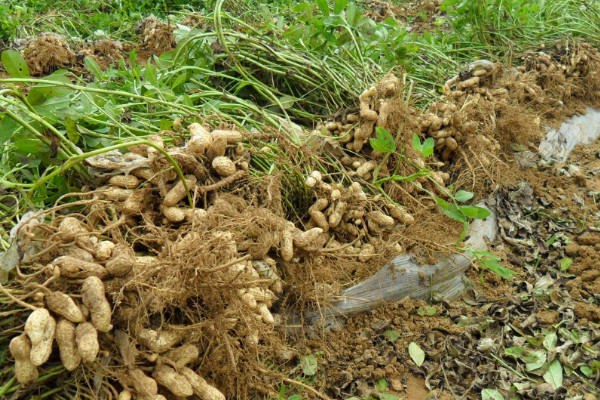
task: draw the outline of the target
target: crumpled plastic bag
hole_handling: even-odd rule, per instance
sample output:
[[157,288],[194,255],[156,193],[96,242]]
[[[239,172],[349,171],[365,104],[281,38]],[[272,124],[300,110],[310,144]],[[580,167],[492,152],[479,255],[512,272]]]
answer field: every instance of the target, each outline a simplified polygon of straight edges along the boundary
[[128,174],[135,169],[148,167],[150,163],[149,159],[140,155],[131,152],[123,154],[117,150],[105,152],[88,158],[83,162],[88,166],[88,171],[91,176],[100,177],[104,177],[123,174]]
[[562,162],[566,161],[570,154],[577,145],[593,143],[600,135],[600,111],[587,106],[585,114],[574,116],[565,122],[556,130],[550,130],[539,146],[539,152],[544,160]]
[[[442,258],[435,265],[420,265],[411,255],[400,255],[394,258],[371,277],[342,292],[341,299],[331,303],[320,312],[309,316],[310,325],[318,324],[328,329],[340,329],[343,322],[335,317],[350,315],[374,309],[384,304],[391,303],[398,301],[405,297],[424,300],[436,298],[448,301],[452,301],[464,293],[468,281],[464,273],[469,267],[471,263],[466,254],[454,254]],[[487,250],[487,243],[495,239],[497,230],[497,221],[496,214],[491,210],[492,214],[484,220],[475,220],[469,225],[468,238],[465,242],[465,247],[474,250]],[[483,203],[478,205],[487,208]]]
[[33,211],[31,211],[24,214],[19,222],[11,230],[9,235],[10,247],[4,252],[0,252],[0,282],[6,282],[10,271],[15,268],[20,261],[25,261],[43,249],[35,242],[25,237],[25,233],[29,230],[23,228],[27,226],[33,227],[43,222],[44,215]]

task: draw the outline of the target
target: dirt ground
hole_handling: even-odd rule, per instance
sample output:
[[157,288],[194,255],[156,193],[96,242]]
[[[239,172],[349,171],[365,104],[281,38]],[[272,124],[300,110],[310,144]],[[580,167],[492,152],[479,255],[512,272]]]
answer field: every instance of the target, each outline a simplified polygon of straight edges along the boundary
[[[462,396],[477,398],[482,388],[477,375],[460,375],[441,372],[451,358],[450,343],[460,341],[465,347],[459,352],[466,356],[494,324],[518,326],[530,315],[534,317],[535,331],[550,329],[565,318],[565,301],[573,319],[569,323],[581,330],[596,331],[600,320],[600,305],[587,302],[599,293],[600,274],[599,251],[600,235],[597,197],[600,168],[600,140],[591,145],[578,147],[574,152],[567,165],[581,168],[574,176],[563,175],[566,165],[557,165],[537,171],[524,171],[518,182],[528,182],[533,189],[529,200],[546,205],[542,208],[567,223],[559,226],[554,224],[549,214],[537,222],[543,226],[529,237],[542,244],[553,235],[562,237],[563,246],[540,250],[535,258],[530,246],[512,245],[499,238],[493,245],[497,253],[509,261],[508,266],[519,273],[518,278],[509,282],[488,271],[469,270],[468,276],[473,288],[459,300],[448,304],[435,304],[435,315],[421,315],[418,308],[427,307],[427,302],[407,300],[349,318],[342,332],[325,334],[323,338],[302,340],[296,345],[305,348],[304,353],[322,353],[319,360],[323,365],[322,381],[333,398],[376,395],[378,389],[371,383],[383,378],[390,382],[390,393],[397,394],[407,400],[436,399],[450,399]],[[536,299],[536,305],[530,305],[531,314],[515,310],[515,298],[523,297],[524,286],[535,285],[543,274],[551,274],[557,295],[563,296],[559,302],[552,298]],[[407,351],[409,343],[414,341],[429,349],[424,368],[416,368]],[[570,257],[573,262],[567,272],[557,272],[559,261],[564,256]],[[480,360],[470,366],[482,372],[479,367],[494,369],[494,360],[479,353],[487,361],[483,365]],[[459,326],[462,319],[473,320],[473,325]],[[474,327],[481,331],[477,337],[471,336]],[[472,355],[466,360],[459,357],[467,365],[474,360]],[[578,196],[583,196],[585,204],[583,208]],[[535,269],[530,265],[537,260]],[[581,221],[582,225],[576,225],[574,221]],[[581,388],[583,394],[589,389]],[[516,187],[507,187],[509,192]]]

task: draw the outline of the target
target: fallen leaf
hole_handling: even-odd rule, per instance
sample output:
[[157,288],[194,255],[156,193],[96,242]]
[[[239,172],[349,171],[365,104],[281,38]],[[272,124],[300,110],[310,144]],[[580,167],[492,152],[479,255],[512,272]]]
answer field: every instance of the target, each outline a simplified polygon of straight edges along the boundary
[[408,351],[411,358],[415,363],[416,365],[420,367],[423,363],[425,358],[425,354],[423,350],[419,347],[419,345],[414,342],[411,342],[408,347]]
[[550,365],[548,370],[543,376],[544,380],[551,385],[556,389],[562,386],[563,380],[563,374],[562,367],[559,361],[555,359]]

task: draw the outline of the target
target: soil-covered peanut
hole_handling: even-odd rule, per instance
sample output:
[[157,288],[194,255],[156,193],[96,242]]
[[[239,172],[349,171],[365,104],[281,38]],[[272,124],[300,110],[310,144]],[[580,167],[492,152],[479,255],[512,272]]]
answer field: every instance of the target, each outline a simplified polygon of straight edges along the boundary
[[66,256],[70,256],[79,260],[87,262],[94,262],[95,260],[93,255],[89,252],[74,244],[66,247],[62,254],[62,255]]
[[52,344],[55,336],[56,322],[47,309],[43,308],[38,308],[30,314],[25,324],[24,330],[31,342],[31,347],[30,360],[35,366],[39,366],[45,363],[49,358],[52,351]]
[[83,322],[84,320],[83,314],[73,299],[69,296],[60,292],[50,292],[45,294],[44,299],[49,310],[56,314],[63,317],[72,322],[76,323]]
[[282,259],[286,261],[290,261],[293,257],[294,252],[293,243],[293,236],[291,230],[286,230],[281,233],[281,245],[280,250]]
[[109,183],[110,185],[127,189],[134,189],[140,184],[140,180],[136,176],[132,175],[118,175],[110,178]]
[[162,206],[161,209],[164,215],[168,221],[174,223],[178,223],[184,220],[186,215],[185,210],[184,208],[176,207],[166,207]]
[[94,275],[85,279],[81,287],[82,300],[85,306],[89,309],[94,327],[101,332],[107,332],[112,329],[111,320],[111,307],[105,296],[105,289],[103,281]]
[[142,213],[145,209],[148,196],[151,191],[151,188],[142,188],[136,190],[122,203],[122,207],[123,211],[127,214],[138,214]]
[[59,256],[51,263],[59,267],[61,275],[62,276],[70,278],[85,278],[91,276],[96,276],[100,278],[103,278],[107,276],[107,270],[102,265],[92,262],[83,261],[71,256]]
[[258,312],[261,316],[263,321],[269,325],[273,325],[275,322],[274,318],[267,306],[267,304],[263,303],[258,303],[257,310]]
[[407,212],[402,208],[392,205],[393,206],[389,206],[389,211],[391,216],[395,219],[404,224],[409,225],[413,223],[414,223],[414,218],[411,214]]
[[125,275],[130,272],[133,268],[135,264],[135,254],[128,245],[124,244],[117,244],[112,251],[112,255],[106,264],[106,268],[109,274],[113,276],[121,276]]
[[207,214],[206,210],[199,208],[193,208],[195,209],[187,208],[183,208],[182,211],[184,215],[186,220],[196,224],[200,223],[206,216]]
[[81,362],[81,356],[78,351],[75,334],[75,325],[71,322],[65,319],[60,319],[56,328],[56,339],[59,349],[61,362],[68,371],[72,371],[76,369]]
[[223,156],[218,156],[213,159],[212,164],[213,167],[218,174],[223,177],[231,176],[236,172],[236,168],[232,160],[227,157]]
[[84,223],[74,217],[67,217],[62,220],[59,226],[59,233],[61,238],[66,242],[73,242],[83,249],[93,249],[93,244],[91,241],[90,234],[86,227]]
[[113,242],[106,240],[102,240],[94,247],[95,253],[95,258],[98,260],[103,261],[109,258],[112,254],[113,248],[114,250],[115,245]]
[[377,91],[375,87],[371,87],[363,92],[359,97],[360,105],[360,116],[368,121],[376,121],[378,116],[376,111],[372,110],[369,105],[370,99],[376,95]]
[[216,388],[210,385],[200,376],[191,369],[186,367],[179,368],[179,373],[187,379],[191,386],[194,394],[199,397],[203,400],[225,400],[225,396]]
[[212,136],[203,128],[204,132],[200,132],[195,135],[192,134],[191,138],[188,142],[186,146],[186,150],[188,153],[199,157],[204,155],[207,149],[212,145],[213,141]]
[[[176,205],[181,200],[186,197],[187,192],[184,185],[183,181],[179,180],[175,186],[170,190],[164,198],[163,203],[164,207],[171,207]],[[192,175],[186,175],[185,178],[185,182],[189,190],[196,182],[196,177]]]
[[164,357],[174,362],[177,367],[182,367],[196,361],[199,356],[199,351],[196,345],[190,344],[186,344],[179,347],[173,349],[167,352]]
[[219,138],[225,138],[227,144],[235,144],[243,140],[243,135],[240,131],[234,130],[214,130],[211,132],[211,136],[216,139]]
[[9,345],[9,350],[15,361],[15,376],[18,382],[22,385],[26,385],[36,380],[39,375],[37,367],[30,361],[31,343],[27,335],[24,333],[12,339]]
[[332,229],[333,228],[337,227],[341,222],[347,206],[347,202],[339,201],[335,206],[334,211],[329,217],[329,225]]
[[78,324],[75,330],[75,335],[78,353],[81,355],[82,362],[87,364],[93,362],[98,354],[99,350],[99,345],[97,331],[93,324],[85,321],[84,323]]
[[166,330],[158,331],[150,329],[142,329],[138,332],[136,337],[140,343],[146,346],[154,352],[160,354],[172,348],[182,340],[184,336],[184,331],[176,330]]
[[116,187],[110,187],[102,192],[102,195],[107,199],[113,201],[125,201],[133,192],[133,190],[120,188]]
[[391,217],[386,215],[380,211],[373,211],[368,214],[368,218],[375,223],[380,226],[385,227],[389,227],[394,225],[394,219]]
[[263,289],[259,287],[251,287],[247,289],[247,293],[252,295],[257,302],[265,302],[270,308],[270,305],[276,298],[275,294],[271,291],[267,289]]
[[156,366],[153,376],[157,383],[165,387],[174,395],[178,397],[188,397],[194,394],[192,387],[188,380],[183,376],[179,374],[172,368],[164,364]]
[[72,217],[65,217],[61,222],[59,226],[60,235],[64,241],[73,241],[80,235],[88,233],[82,222],[76,218]]
[[215,137],[211,135],[213,141],[207,149],[206,155],[211,161],[215,158],[220,156],[224,156],[227,148],[227,139],[223,137]]
[[365,176],[377,167],[377,162],[372,160],[368,161],[363,164],[358,168],[357,167],[356,173],[358,176],[363,177]]
[[147,376],[142,370],[138,369],[132,369],[128,371],[128,375],[132,382],[133,387],[139,396],[139,398],[144,398],[153,396],[157,395],[158,390],[156,381],[152,378]]
[[120,392],[117,398],[117,400],[130,400],[132,399],[132,395],[130,391],[126,390],[124,390]]
[[318,227],[312,228],[304,232],[298,231],[293,232],[293,242],[296,247],[304,249],[308,247],[316,240],[319,235],[323,233],[322,229]]
[[369,244],[364,244],[366,245],[363,245],[359,253],[359,261],[364,262],[368,261],[375,253],[375,249],[373,245]]
[[241,298],[248,307],[253,310],[256,309],[257,305],[257,301],[256,300],[252,294],[246,292],[245,289],[241,289],[241,293],[240,296]]
[[316,225],[324,231],[322,232],[327,232],[329,229],[329,225],[327,219],[324,214],[320,211],[314,210],[310,210],[309,213],[313,222]]

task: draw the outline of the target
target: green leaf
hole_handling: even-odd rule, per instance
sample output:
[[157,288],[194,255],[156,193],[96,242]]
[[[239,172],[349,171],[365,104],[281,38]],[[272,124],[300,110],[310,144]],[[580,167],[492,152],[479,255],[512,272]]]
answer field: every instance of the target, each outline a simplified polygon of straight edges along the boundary
[[41,116],[49,123],[54,124],[58,122],[63,117],[64,113],[70,110],[71,100],[69,97],[53,97],[48,99],[41,104],[34,106],[35,111]]
[[20,125],[12,118],[8,116],[4,116],[0,121],[0,144],[1,144],[10,139],[17,131]]
[[483,389],[481,393],[482,400],[505,400],[505,399],[501,393],[494,389]]
[[301,367],[304,374],[308,376],[314,376],[316,373],[318,366],[318,362],[316,358],[313,354],[308,354],[310,355],[303,356],[301,359]]
[[309,6],[309,3],[305,2],[304,3],[300,3],[294,6],[293,6],[292,10],[296,13],[302,12],[307,10]]
[[419,345],[414,342],[411,342],[408,347],[408,351],[411,358],[416,365],[420,367],[423,363],[425,359],[425,354],[423,350],[419,347]]
[[419,136],[416,134],[414,134],[413,137],[413,145],[414,149],[422,153],[422,149],[423,149]]
[[172,89],[175,89],[188,81],[188,75],[185,73],[183,73],[179,75],[172,81],[171,86]]
[[525,350],[519,347],[508,347],[510,348],[506,348],[504,352],[505,352],[506,355],[515,357],[516,358],[520,358],[525,352]]
[[557,337],[556,333],[552,332],[548,334],[544,338],[543,342],[543,346],[548,350],[552,350],[556,348],[557,341]]
[[466,191],[462,190],[460,190],[454,195],[454,199],[458,202],[465,202],[473,198],[474,194],[471,192]]
[[503,278],[509,280],[513,280],[512,275],[518,274],[517,272],[503,266],[496,260],[488,259],[482,258],[484,259],[478,259],[479,264],[483,267],[488,269]]
[[380,391],[384,391],[388,389],[388,383],[386,379],[382,378],[375,383],[375,386],[376,390]]
[[400,400],[400,397],[397,396],[392,394],[386,393],[378,393],[377,396],[381,400]]
[[292,96],[288,95],[284,95],[278,99],[281,104],[283,109],[286,110],[287,110],[293,106],[296,101],[296,99]]
[[173,126],[173,121],[169,119],[165,118],[161,118],[159,122],[159,129],[162,130],[171,130],[171,129]]
[[562,367],[559,361],[556,359],[550,363],[548,371],[543,375],[544,380],[548,383],[552,385],[556,389],[562,386],[563,380],[563,374]]
[[79,140],[80,136],[77,130],[76,123],[73,119],[67,116],[64,121],[67,136],[72,142],[76,144]]
[[526,356],[522,358],[526,365],[526,370],[529,372],[536,370],[540,368],[545,364],[546,360],[546,353],[541,350],[536,350],[534,351],[530,351]]
[[593,373],[593,369],[590,367],[586,365],[580,367],[581,372],[587,377],[590,377]]
[[433,138],[430,137],[424,141],[422,148],[422,153],[424,157],[427,157],[433,154],[435,143]]
[[335,14],[339,14],[345,9],[348,2],[348,0],[335,0],[334,5],[334,12]]
[[327,17],[330,15],[329,4],[328,6],[327,0],[317,0],[316,2],[319,9],[324,16]]
[[135,48],[133,48],[130,53],[129,56],[130,63],[132,68],[134,68],[136,65],[137,56],[137,52]]
[[[72,92],[72,89],[61,85],[42,83],[32,87],[27,96],[27,99],[31,105],[37,105],[42,103],[49,98],[65,96]],[[44,80],[54,81],[58,83],[72,84],[71,80],[65,74],[65,72],[56,71],[56,72],[48,76],[44,77]]]
[[452,219],[461,222],[467,222],[464,214],[453,204],[448,203],[443,198],[436,198],[436,202],[441,211],[447,216]]
[[458,208],[462,213],[468,217],[475,219],[484,219],[491,215],[491,212],[487,209],[482,207],[476,206],[459,206]]
[[144,76],[146,81],[156,88],[160,87],[159,86],[157,76],[157,70],[156,68],[153,64],[149,63],[145,66],[144,72]]
[[92,58],[88,56],[84,59],[85,64],[89,71],[93,74],[96,79],[101,80],[103,79],[103,73],[101,68],[99,64]]
[[561,271],[565,271],[569,269],[569,268],[572,264],[573,260],[571,258],[565,257],[567,258],[562,258],[560,261],[560,269]]
[[556,242],[557,238],[558,240],[558,236],[557,234],[553,234],[546,242],[546,244],[549,246]]
[[376,137],[370,139],[370,144],[373,149],[381,153],[388,153],[392,152],[396,150],[396,144],[391,134],[386,130],[377,126],[376,131]]
[[28,78],[30,75],[28,67],[23,57],[19,51],[13,50],[7,50],[1,53],[1,60],[7,73],[9,74],[11,78]]
[[39,139],[29,138],[22,138],[13,142],[12,144],[16,150],[24,154],[28,154],[33,153],[33,154],[41,152],[42,147],[42,143]]
[[436,308],[432,306],[422,306],[417,309],[417,314],[421,316],[432,316],[436,314]]
[[402,335],[398,332],[393,330],[389,330],[384,332],[384,335],[388,341],[393,342],[394,342],[399,339],[399,337]]
[[347,7],[346,14],[347,20],[350,24],[352,26],[356,25],[354,23],[356,15],[360,16],[360,11],[359,13],[358,8],[354,3],[350,3]]
[[302,396],[298,394],[295,394],[290,396],[286,399],[289,400],[302,400]]

